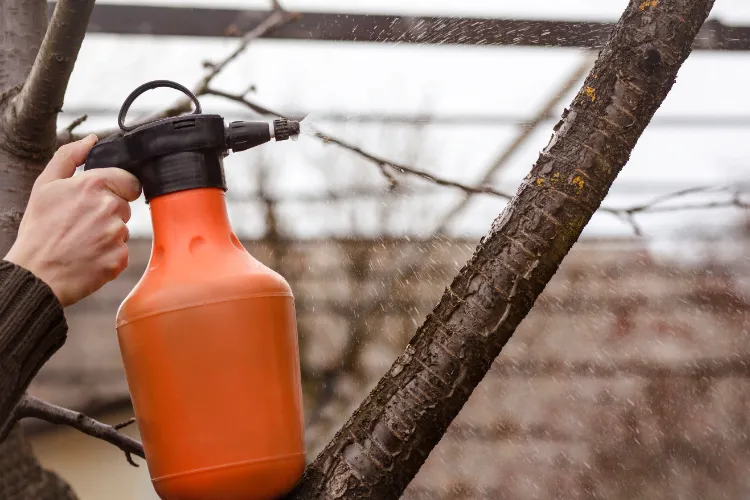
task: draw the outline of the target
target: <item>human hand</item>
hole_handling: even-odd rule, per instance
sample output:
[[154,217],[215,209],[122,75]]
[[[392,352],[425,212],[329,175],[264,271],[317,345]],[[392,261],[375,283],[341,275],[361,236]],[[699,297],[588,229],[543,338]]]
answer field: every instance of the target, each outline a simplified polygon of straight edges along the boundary
[[98,140],[93,134],[83,139],[63,146],[58,150],[35,182],[16,240],[5,259],[27,269],[49,285],[64,307],[74,304],[115,278],[128,266],[128,251],[126,243],[130,235],[126,225],[131,215],[129,203],[140,197],[141,186],[136,177],[122,169],[112,168],[90,170],[74,177],[75,169],[84,162],[87,154]]

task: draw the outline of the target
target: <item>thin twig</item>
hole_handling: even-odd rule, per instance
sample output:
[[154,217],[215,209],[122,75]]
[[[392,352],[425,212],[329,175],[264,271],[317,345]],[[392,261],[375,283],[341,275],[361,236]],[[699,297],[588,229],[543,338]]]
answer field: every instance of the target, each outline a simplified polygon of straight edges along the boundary
[[630,225],[633,230],[634,235],[641,238],[644,234],[643,230],[637,222],[633,214],[634,213],[627,212],[623,214],[622,213],[621,218]]
[[245,51],[250,42],[265,35],[285,23],[296,17],[297,13],[289,13],[282,9],[278,3],[275,3],[272,13],[261,23],[256,27],[245,34],[242,39],[240,44],[229,55],[219,62],[210,64],[211,69],[195,89],[199,92],[207,88],[213,79],[230,63],[238,57],[241,53]]
[[62,130],[57,133],[57,148],[64,144],[71,142],[79,138],[73,133],[75,129],[88,119],[88,115],[85,114],[74,120],[66,127]]
[[[444,192],[441,188],[416,190],[405,184],[399,184],[397,189],[385,188],[381,185],[345,187],[345,190],[328,189],[324,192],[276,194],[267,193],[264,195],[274,203],[327,203],[352,200],[359,201],[366,199],[375,199],[380,200],[386,196],[394,198],[399,197],[434,196]],[[260,194],[256,192],[246,193],[238,193],[230,190],[226,194],[226,199],[233,203],[241,203],[258,201]]]
[[[247,48],[251,41],[261,37],[281,26],[298,17],[298,13],[292,13],[284,11],[276,1],[273,12],[261,23],[256,27],[245,34],[236,49],[219,62],[203,64],[210,70],[194,88],[193,93],[197,96],[207,95],[210,83],[226,66],[237,58]],[[148,118],[143,121],[150,121],[154,119],[175,116],[190,111],[193,102],[187,97],[182,97],[173,106],[162,112],[154,116]]]
[[677,205],[661,207],[656,206],[652,207],[647,207],[634,212],[631,208],[625,211],[631,214],[640,213],[658,213],[693,210],[701,210],[721,208],[731,208],[750,209],[750,203],[744,202],[737,199],[733,199],[731,200]]
[[133,418],[131,418],[126,421],[116,424],[112,427],[116,430],[119,430],[135,423],[137,419]]
[[67,130],[68,133],[72,133],[75,129],[88,119],[88,116],[89,115],[85,114],[80,117],[74,120],[67,126],[65,130]]
[[382,168],[388,167],[402,174],[415,176],[441,186],[458,188],[468,193],[477,194],[489,194],[510,200],[512,196],[506,193],[501,192],[489,186],[484,186],[474,187],[454,181],[442,178],[414,167],[402,165],[392,161],[381,158],[358,147],[324,133],[317,132],[313,135],[327,144],[333,144],[355,153],[364,158],[374,163]]
[[[742,209],[750,208],[750,204],[741,200],[741,193],[736,186],[700,186],[698,187],[688,188],[659,196],[646,203],[626,208],[601,207],[601,211],[620,216],[632,216],[641,213],[652,213],[707,209],[736,207]],[[706,193],[713,191],[725,191],[732,194],[732,199],[724,201],[714,201],[703,203],[698,203],[675,205],[659,206],[665,202],[674,200],[688,195],[700,193]]]
[[243,94],[233,94],[209,87],[203,91],[203,95],[212,95],[220,97],[242,104],[254,112],[261,116],[268,115],[290,119],[290,117],[248,100],[245,96],[247,92]]
[[145,455],[142,445],[136,440],[117,431],[116,427],[102,423],[79,412],[57,406],[27,394],[23,396],[17,407],[16,418],[37,418],[58,425],[67,425],[95,438],[101,439],[114,445],[124,452],[131,465],[138,467],[130,455],[135,455],[145,459]]
[[[730,187],[722,186],[697,186],[662,195],[657,197],[645,204],[635,206],[627,209],[627,213],[636,213],[646,211],[654,211],[654,206],[673,199],[692,194],[718,190],[728,190]],[[674,207],[661,207],[669,209]]]

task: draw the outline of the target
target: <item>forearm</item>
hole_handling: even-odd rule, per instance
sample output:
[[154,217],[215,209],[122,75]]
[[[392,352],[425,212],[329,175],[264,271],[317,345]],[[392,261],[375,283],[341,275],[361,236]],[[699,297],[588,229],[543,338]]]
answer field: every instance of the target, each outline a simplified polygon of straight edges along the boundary
[[67,326],[60,302],[47,285],[26,269],[6,261],[0,259],[0,427],[6,421],[33,378],[46,361],[62,346],[66,338]]

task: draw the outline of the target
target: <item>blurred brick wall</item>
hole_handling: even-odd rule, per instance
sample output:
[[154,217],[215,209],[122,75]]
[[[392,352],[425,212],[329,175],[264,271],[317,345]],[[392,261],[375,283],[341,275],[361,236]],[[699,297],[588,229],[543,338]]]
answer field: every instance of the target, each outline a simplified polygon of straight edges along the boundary
[[[412,499],[625,499],[750,498],[750,444],[748,422],[750,407],[749,307],[737,283],[747,283],[747,274],[709,264],[692,270],[653,261],[645,251],[624,242],[579,243],[409,488],[405,497]],[[310,458],[314,456],[388,368],[474,248],[474,243],[437,240],[339,240],[284,243],[245,242],[251,253],[289,279],[296,296],[305,388]],[[128,398],[113,327],[117,306],[145,269],[151,242],[139,239],[131,242],[131,267],[120,278],[68,312],[71,333],[67,345],[44,367],[31,392],[60,404],[88,408]]]

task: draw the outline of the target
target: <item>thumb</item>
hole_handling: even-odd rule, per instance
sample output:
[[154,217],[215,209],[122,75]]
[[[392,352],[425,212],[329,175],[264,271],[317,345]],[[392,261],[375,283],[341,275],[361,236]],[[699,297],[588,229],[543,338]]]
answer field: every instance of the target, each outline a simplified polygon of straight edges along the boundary
[[97,135],[91,134],[86,137],[77,141],[64,145],[57,150],[53,157],[40,175],[38,179],[40,183],[45,184],[54,180],[64,179],[72,177],[75,172],[76,168],[83,164],[88,153],[98,140]]

